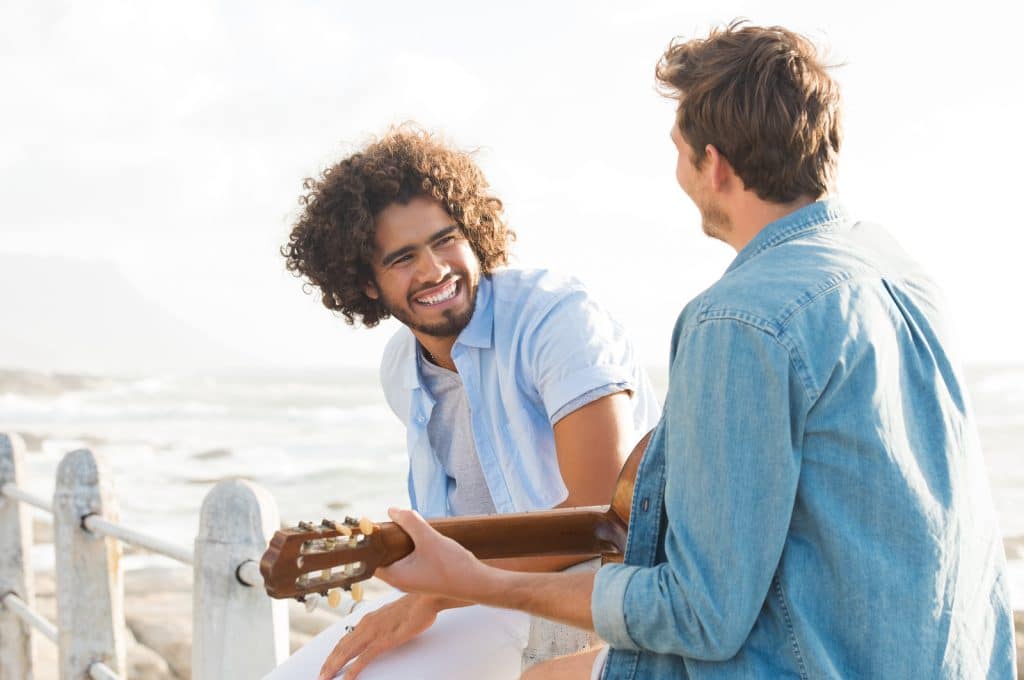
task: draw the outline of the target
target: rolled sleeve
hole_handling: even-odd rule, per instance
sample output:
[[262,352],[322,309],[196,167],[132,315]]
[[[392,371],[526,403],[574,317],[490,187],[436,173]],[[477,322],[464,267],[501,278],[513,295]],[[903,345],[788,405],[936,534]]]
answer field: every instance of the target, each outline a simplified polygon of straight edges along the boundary
[[638,649],[636,644],[629,635],[626,622],[624,606],[627,589],[630,581],[641,567],[618,564],[603,565],[596,575],[591,604],[592,617],[597,634],[613,648],[622,649]]
[[550,419],[551,424],[554,425],[560,420],[579,409],[597,400],[609,395],[631,390],[630,384],[624,383],[610,383],[590,390],[583,394],[573,399],[560,408],[556,412]]
[[620,385],[627,391],[636,391],[639,369],[633,349],[623,329],[582,290],[577,289],[560,298],[542,315],[536,325],[524,334],[523,355],[549,420],[554,423],[568,404],[589,392],[611,384]]

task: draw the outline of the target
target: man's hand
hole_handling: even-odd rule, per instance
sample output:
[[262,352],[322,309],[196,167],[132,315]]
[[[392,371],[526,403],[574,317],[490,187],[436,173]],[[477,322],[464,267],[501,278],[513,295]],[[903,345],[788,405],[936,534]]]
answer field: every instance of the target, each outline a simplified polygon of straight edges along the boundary
[[411,554],[387,567],[377,568],[375,576],[405,592],[420,593],[473,601],[476,582],[484,578],[488,570],[493,570],[481,562],[470,552],[457,543],[434,530],[416,511],[390,508],[388,512],[391,519],[410,535],[414,544],[414,550]]
[[318,680],[330,680],[350,661],[355,660],[346,671],[345,680],[353,680],[374,659],[381,654],[404,644],[430,627],[434,623],[438,612],[447,607],[437,598],[415,594],[410,594],[365,615],[351,632],[341,638],[322,666]]
[[389,514],[392,520],[408,533],[414,543],[414,552],[390,566],[377,569],[375,575],[401,590],[433,595],[509,609],[515,609],[587,630],[593,630],[590,602],[594,584],[594,572],[568,573],[528,573],[503,570],[483,563],[461,545],[437,532],[416,511],[391,508]]

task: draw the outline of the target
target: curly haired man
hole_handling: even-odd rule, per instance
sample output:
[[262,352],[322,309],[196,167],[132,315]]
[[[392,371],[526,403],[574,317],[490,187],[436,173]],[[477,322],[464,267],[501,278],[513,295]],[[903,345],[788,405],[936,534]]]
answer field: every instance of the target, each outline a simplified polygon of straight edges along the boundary
[[[412,506],[427,516],[501,513],[607,503],[622,463],[636,441],[657,422],[659,407],[623,329],[602,310],[577,281],[544,271],[506,268],[512,233],[502,217],[502,202],[491,194],[482,173],[469,155],[448,147],[424,131],[403,126],[305,182],[304,209],[283,249],[288,268],[319,289],[324,305],[369,328],[391,316],[403,325],[385,348],[380,377],[388,403],[405,426],[410,460],[409,493]],[[351,633],[344,636],[322,666],[322,677],[330,678],[347,662],[346,678],[355,678],[371,660],[429,629],[442,610],[466,605],[462,600],[408,594],[364,617]],[[557,570],[574,564],[571,558],[503,560],[502,567],[521,570]],[[437,677],[453,677],[451,669],[439,668]]]
[[435,532],[413,512],[393,509],[390,515],[412,535],[416,550],[377,574],[406,591],[440,594],[531,612],[596,630],[611,651],[583,653],[530,669],[528,678],[631,680],[755,678],[1013,678],[1014,638],[1005,560],[975,425],[950,340],[949,324],[938,288],[880,226],[858,220],[832,196],[841,135],[838,88],[806,39],[786,29],[737,23],[698,39],[672,44],[658,65],[658,78],[679,105],[670,136],[677,152],[676,179],[701,212],[704,231],[738,251],[723,277],[686,306],[676,322],[668,393],[661,421],[649,441],[635,483],[625,563],[604,565],[594,574],[521,574],[493,568]]

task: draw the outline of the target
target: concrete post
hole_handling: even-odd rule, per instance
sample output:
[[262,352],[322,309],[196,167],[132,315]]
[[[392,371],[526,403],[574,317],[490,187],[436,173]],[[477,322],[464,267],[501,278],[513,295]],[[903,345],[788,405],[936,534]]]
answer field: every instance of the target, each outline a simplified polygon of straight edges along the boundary
[[94,535],[83,528],[83,517],[94,513],[111,522],[117,522],[119,513],[110,478],[102,461],[85,448],[67,453],[58,466],[54,500],[54,537],[59,637],[59,676],[61,680],[87,680],[90,664],[101,661],[118,675],[125,674],[125,631],[123,569],[121,563],[122,544],[115,539]]
[[248,560],[259,560],[273,534],[281,524],[273,496],[259,486],[243,480],[227,480],[219,483],[208,493],[201,508],[199,533],[195,541],[192,668],[192,680],[219,680],[223,678],[258,678],[268,673],[288,656],[288,624],[286,602],[269,598],[263,589],[243,585],[237,576],[239,565]]
[[[32,527],[29,510],[24,504],[0,494],[0,598],[11,591],[30,607],[34,606],[34,587],[31,561]],[[0,604],[0,680],[33,680],[32,657],[34,638],[31,627]],[[6,484],[19,485],[23,480],[23,464],[24,446],[19,436],[0,432],[0,489]]]

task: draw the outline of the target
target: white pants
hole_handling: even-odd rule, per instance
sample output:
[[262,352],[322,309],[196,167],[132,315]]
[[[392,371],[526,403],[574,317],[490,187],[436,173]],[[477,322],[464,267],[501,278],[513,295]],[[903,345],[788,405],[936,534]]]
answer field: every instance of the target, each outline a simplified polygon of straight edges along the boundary
[[[442,611],[429,629],[409,642],[378,657],[360,675],[360,680],[515,680],[520,677],[523,651],[529,636],[530,616],[519,612],[476,605]],[[269,674],[263,680],[315,680],[324,661],[345,632],[345,626],[354,626],[367,613],[403,595],[396,591],[366,604],[323,631]],[[345,678],[343,671],[337,678]]]
[[592,669],[591,680],[601,680],[608,654],[608,647],[603,647],[596,657]]

